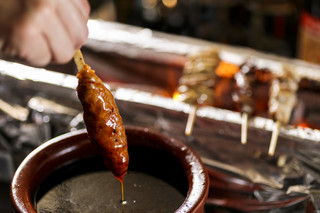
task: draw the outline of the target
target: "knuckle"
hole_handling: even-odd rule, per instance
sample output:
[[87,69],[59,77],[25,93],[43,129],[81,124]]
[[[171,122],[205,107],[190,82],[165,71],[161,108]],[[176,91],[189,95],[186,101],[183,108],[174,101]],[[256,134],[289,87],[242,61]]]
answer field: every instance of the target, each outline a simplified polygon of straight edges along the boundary
[[29,54],[31,55],[28,55],[25,59],[27,62],[34,66],[41,67],[48,65],[51,61],[51,57],[50,54],[42,54],[41,56],[39,55],[35,55]]
[[67,48],[69,49],[64,49],[64,50],[60,52],[55,54],[56,55],[55,60],[56,64],[57,63],[63,64],[69,62],[73,56],[74,50],[71,48]]
[[[54,9],[50,4],[46,3],[41,3],[38,7],[40,18],[46,19],[47,18],[54,16],[54,11],[53,11]],[[41,1],[44,2],[48,2],[46,1]]]
[[33,25],[29,22],[26,22],[21,26],[20,31],[21,37],[26,39],[27,40],[32,40],[36,37],[38,33],[38,29]]
[[91,10],[90,5],[88,1],[89,0],[82,0],[82,7],[83,7],[85,12],[88,17],[89,17],[90,11]]
[[30,42],[36,41],[38,31],[33,27],[29,25],[22,28],[21,27],[20,36],[18,37],[23,38],[19,40],[17,45],[18,47],[18,56],[22,58],[26,58],[31,54],[29,53],[35,51],[30,49],[31,48],[28,48]]
[[87,3],[85,7],[85,11],[86,11],[87,18],[89,18],[91,10],[91,8],[88,2],[86,0]]
[[77,31],[79,32],[75,34],[73,40],[72,38],[74,48],[77,49],[79,48],[87,41],[88,37],[88,29],[85,27],[84,29]]
[[35,66],[43,67],[47,65],[51,62],[51,58],[49,57],[45,57],[47,58],[43,58],[42,60],[38,60],[34,63],[36,63]]
[[87,41],[88,37],[89,34],[88,29],[86,26],[85,29],[80,33],[79,34],[78,42],[78,46],[81,46]]

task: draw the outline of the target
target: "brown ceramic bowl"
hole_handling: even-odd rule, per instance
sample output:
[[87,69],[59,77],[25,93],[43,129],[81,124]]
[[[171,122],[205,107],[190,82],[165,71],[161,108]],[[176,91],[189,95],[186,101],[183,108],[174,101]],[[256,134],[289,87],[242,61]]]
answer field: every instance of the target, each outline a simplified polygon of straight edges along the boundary
[[[185,198],[175,212],[188,212],[197,213],[204,212],[204,207],[209,188],[209,181],[207,172],[198,155],[183,143],[177,140],[165,135],[151,131],[145,128],[127,127],[126,130],[130,160],[129,170],[138,168],[140,171],[150,173],[158,178],[163,179],[182,193]],[[36,212],[35,208],[36,194],[51,174],[66,166],[71,165],[75,162],[95,157],[99,157],[99,155],[92,145],[88,138],[85,130],[71,132],[53,139],[40,146],[27,156],[17,170],[13,178],[11,186],[11,198],[16,212],[23,213],[27,213]]]

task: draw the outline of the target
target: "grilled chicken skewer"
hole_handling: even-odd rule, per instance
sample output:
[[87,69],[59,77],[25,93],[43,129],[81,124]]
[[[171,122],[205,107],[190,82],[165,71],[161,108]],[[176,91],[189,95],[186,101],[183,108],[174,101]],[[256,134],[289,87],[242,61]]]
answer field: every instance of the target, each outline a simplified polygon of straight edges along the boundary
[[180,86],[178,87],[177,92],[179,93],[178,100],[186,103],[190,104],[190,109],[187,123],[185,131],[185,135],[191,135],[198,106],[202,104],[213,104],[214,94],[214,87],[216,80],[215,70],[220,61],[217,52],[211,49],[198,53],[189,56],[184,68],[183,74],[179,81]]
[[268,153],[271,156],[273,156],[275,151],[279,133],[281,125],[284,125],[289,123],[292,112],[297,100],[296,93],[298,89],[299,78],[293,74],[290,70],[284,69],[282,75],[273,79],[270,89],[270,96],[268,106],[269,104],[269,113],[272,118],[276,121],[274,125]]
[[256,81],[257,80],[255,74],[255,68],[252,63],[249,62],[244,64],[240,67],[240,70],[236,73],[234,77],[236,82],[236,89],[233,95],[233,100],[239,104],[240,106],[241,111],[242,115],[241,122],[241,143],[246,145],[247,141],[247,134],[248,122],[248,118],[253,115],[255,108],[255,103],[254,96],[253,85]]
[[83,108],[84,114],[84,120],[88,133],[90,139],[94,146],[98,147],[98,149],[104,157],[104,162],[107,168],[110,169],[117,179],[121,182],[122,200],[124,202],[123,189],[123,180],[124,176],[127,172],[129,160],[125,130],[122,120],[112,94],[105,86],[99,77],[96,76],[94,72],[84,61],[81,53],[79,49],[74,56],[74,58],[78,68],[78,75],[77,73],[78,83],[77,90],[78,96]]

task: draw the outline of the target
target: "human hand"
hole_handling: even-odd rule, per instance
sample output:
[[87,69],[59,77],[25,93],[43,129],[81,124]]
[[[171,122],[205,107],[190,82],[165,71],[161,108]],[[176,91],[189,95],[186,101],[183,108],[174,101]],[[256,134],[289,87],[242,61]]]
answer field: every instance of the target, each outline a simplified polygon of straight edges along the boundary
[[[87,22],[89,17],[90,7],[87,0],[15,0],[21,4],[19,9],[15,8],[12,12],[23,11],[19,17],[11,21],[10,25],[6,24],[3,29],[7,29],[5,33],[0,33],[0,39],[2,39],[2,49],[0,43],[0,55],[7,57],[12,57],[23,60],[31,65],[38,66],[44,66],[50,63],[66,63],[71,59],[76,50],[82,46],[86,40],[88,36]],[[5,22],[0,20],[0,29]],[[7,0],[0,0],[0,1],[11,2]],[[0,19],[6,19],[0,15]],[[8,17],[11,14],[7,11]]]

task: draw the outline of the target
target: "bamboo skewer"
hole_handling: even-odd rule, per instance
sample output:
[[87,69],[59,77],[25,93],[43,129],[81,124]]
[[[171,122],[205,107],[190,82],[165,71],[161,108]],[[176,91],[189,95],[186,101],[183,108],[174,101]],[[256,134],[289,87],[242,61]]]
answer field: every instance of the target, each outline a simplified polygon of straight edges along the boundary
[[281,124],[281,123],[278,119],[275,124],[274,123],[272,135],[269,147],[268,155],[272,156],[274,155],[277,143],[280,130]]
[[214,101],[214,87],[216,80],[216,75],[215,71],[220,62],[219,55],[215,48],[209,48],[202,51],[188,55],[188,59],[185,64],[183,71],[183,75],[179,78],[179,85],[177,89],[177,92],[179,95],[176,100],[181,101],[186,103],[190,105],[188,118],[185,129],[185,135],[190,136],[192,133],[197,111],[198,106],[207,105],[212,105]]
[[241,144],[245,145],[247,142],[247,138],[248,122],[248,115],[247,113],[243,113],[241,119]]
[[185,130],[185,134],[188,136],[190,136],[192,133],[193,128],[195,119],[196,118],[197,106],[195,105],[190,105],[190,109],[187,122]]
[[258,81],[259,77],[256,71],[256,68],[250,59],[240,66],[238,71],[234,74],[235,86],[232,96],[234,102],[238,104],[241,110],[241,144],[243,145],[247,144],[248,132],[248,122],[249,118],[254,114],[255,108],[255,95],[254,86]]
[[82,53],[80,49],[78,49],[74,55],[74,60],[77,66],[78,71],[83,70],[84,70],[85,65],[85,61],[84,61]]
[[293,74],[291,68],[284,66],[283,69],[283,73],[275,78],[273,80],[270,87],[269,107],[269,111],[270,115],[274,118],[275,122],[273,128],[272,135],[269,147],[268,153],[271,157],[274,155],[280,131],[281,126],[289,123],[292,112],[296,104],[297,100],[296,93],[299,87],[300,77]]

